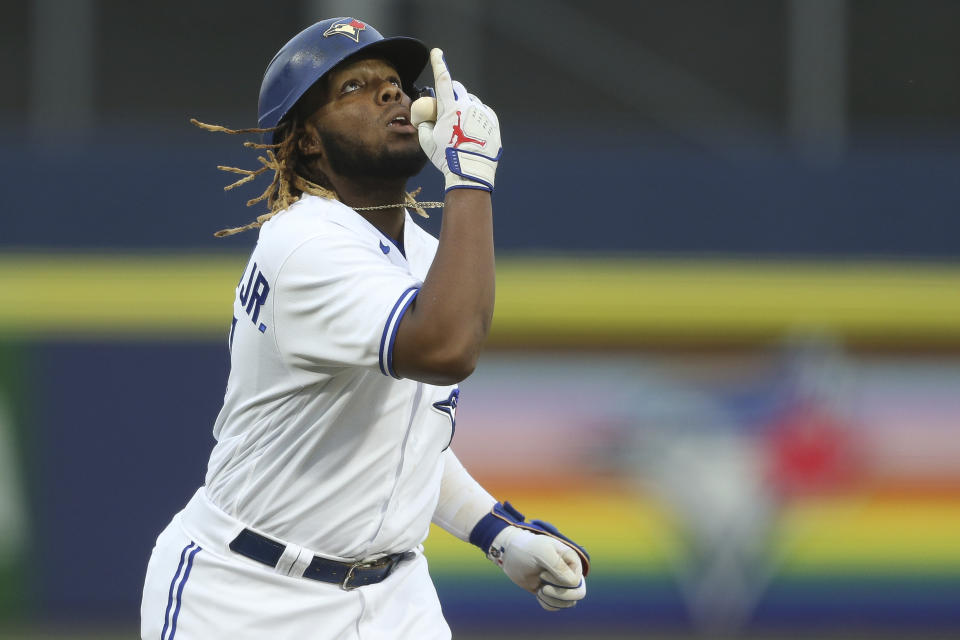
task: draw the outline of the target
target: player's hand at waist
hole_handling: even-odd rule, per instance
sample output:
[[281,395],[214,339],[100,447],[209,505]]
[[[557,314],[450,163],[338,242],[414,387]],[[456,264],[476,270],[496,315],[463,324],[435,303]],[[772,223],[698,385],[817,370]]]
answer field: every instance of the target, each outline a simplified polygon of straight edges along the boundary
[[586,594],[586,584],[582,572],[580,558],[570,547],[548,536],[534,534],[526,530],[508,526],[495,539],[488,557],[499,566],[514,583],[535,595],[543,608],[552,611],[575,606]]
[[477,522],[470,534],[470,542],[485,551],[489,559],[501,568],[515,584],[535,595],[543,608],[552,611],[572,607],[586,595],[585,574],[589,572],[589,556],[585,549],[562,534],[551,524],[538,520],[526,522],[523,515],[508,503],[497,503],[490,512]]
[[436,98],[421,98],[414,103],[411,110],[412,123],[418,128],[420,144],[431,161],[445,175],[445,190],[458,189],[474,189],[492,191],[498,162],[502,153],[498,118],[494,111],[469,92],[461,83],[452,79],[441,50],[434,48],[430,53]]

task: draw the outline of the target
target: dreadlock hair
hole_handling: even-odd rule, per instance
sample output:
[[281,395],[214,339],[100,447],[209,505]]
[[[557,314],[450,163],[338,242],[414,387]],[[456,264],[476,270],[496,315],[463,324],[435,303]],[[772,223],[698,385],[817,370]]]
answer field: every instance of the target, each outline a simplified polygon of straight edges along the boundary
[[[192,117],[189,122],[202,129],[213,132],[221,132],[233,135],[275,133],[275,139],[280,139],[279,143],[267,144],[245,141],[242,146],[265,151],[265,155],[256,157],[262,167],[254,170],[218,165],[218,170],[243,175],[240,179],[224,187],[226,191],[250,182],[269,170],[274,172],[272,181],[260,195],[247,201],[248,207],[265,200],[269,209],[251,222],[243,226],[223,229],[214,233],[214,237],[225,237],[260,227],[278,213],[297,201],[304,193],[334,200],[340,199],[325,178],[321,176],[322,185],[305,178],[297,171],[302,161],[297,143],[299,124],[297,117],[293,116],[272,128],[253,128],[235,129],[204,123]],[[423,217],[429,217],[422,207],[439,205],[443,203],[418,203],[414,197],[421,191],[418,187],[415,191],[406,194],[404,203]],[[400,205],[388,205],[374,208],[386,208]]]

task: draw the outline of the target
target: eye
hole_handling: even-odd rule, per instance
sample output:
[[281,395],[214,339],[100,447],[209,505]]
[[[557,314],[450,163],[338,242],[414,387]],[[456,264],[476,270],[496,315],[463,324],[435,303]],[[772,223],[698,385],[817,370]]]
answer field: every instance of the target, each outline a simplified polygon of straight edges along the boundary
[[362,88],[363,84],[358,80],[348,80],[342,85],[341,90],[341,94],[344,94],[352,92]]

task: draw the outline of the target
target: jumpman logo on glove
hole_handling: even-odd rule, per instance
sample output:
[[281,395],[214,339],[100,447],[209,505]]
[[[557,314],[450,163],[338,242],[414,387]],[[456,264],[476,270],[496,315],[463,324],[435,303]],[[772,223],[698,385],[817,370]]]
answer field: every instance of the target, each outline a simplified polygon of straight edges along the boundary
[[[469,142],[476,143],[483,147],[485,146],[486,141],[466,136],[461,126],[461,110],[456,111],[457,117],[457,123],[453,127],[451,138],[448,144],[453,144],[454,149],[458,147],[462,144]],[[456,143],[453,142],[456,138]]]

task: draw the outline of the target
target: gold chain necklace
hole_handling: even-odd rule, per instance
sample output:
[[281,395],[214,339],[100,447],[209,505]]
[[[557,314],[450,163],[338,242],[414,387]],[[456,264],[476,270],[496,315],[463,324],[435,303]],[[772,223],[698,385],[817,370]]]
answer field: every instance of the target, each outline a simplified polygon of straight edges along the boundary
[[[418,188],[407,194],[407,202],[403,203],[360,207],[350,207],[357,211],[381,210],[402,207],[409,207],[423,217],[428,217],[424,209],[429,208],[443,208],[444,202],[418,202],[414,199],[420,192],[422,188]],[[309,181],[298,174],[293,175],[293,184],[303,192],[329,199],[338,200],[336,193],[326,188]]]
[[431,201],[423,202],[413,201],[413,202],[372,206],[362,207],[353,207],[354,211],[392,209],[399,207],[422,208],[440,208],[444,207],[444,202]]

